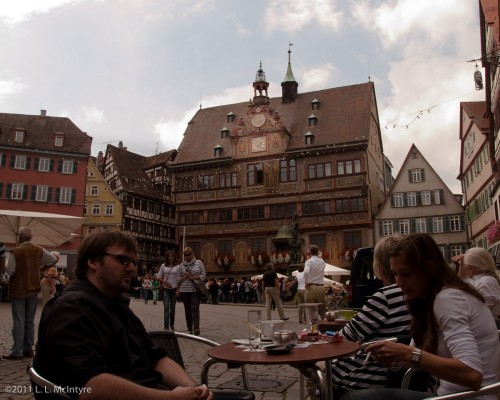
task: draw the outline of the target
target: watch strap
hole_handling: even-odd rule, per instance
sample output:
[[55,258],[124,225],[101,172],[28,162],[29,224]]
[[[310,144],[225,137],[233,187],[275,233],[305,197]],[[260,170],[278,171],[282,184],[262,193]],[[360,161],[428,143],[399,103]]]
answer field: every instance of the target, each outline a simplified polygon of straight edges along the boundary
[[411,363],[413,368],[418,368],[420,367],[421,355],[421,349],[419,348],[415,348],[412,353],[411,356]]

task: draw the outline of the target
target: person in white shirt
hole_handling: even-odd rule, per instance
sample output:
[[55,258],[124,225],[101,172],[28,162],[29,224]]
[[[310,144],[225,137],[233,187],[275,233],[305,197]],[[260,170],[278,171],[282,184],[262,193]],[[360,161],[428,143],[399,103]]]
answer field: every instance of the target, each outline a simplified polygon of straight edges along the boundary
[[305,285],[304,266],[300,265],[298,268],[298,272],[296,276],[297,284],[297,291],[298,311],[298,315],[299,323],[302,323],[306,321],[306,316],[305,307],[300,305],[305,303],[305,298],[304,298],[306,290],[305,289]]
[[462,279],[476,288],[481,294],[485,300],[486,305],[489,307],[495,319],[500,318],[500,281],[495,270],[496,268],[494,259],[485,248],[475,247],[468,250],[465,254],[454,257],[452,260],[460,263],[458,274]]
[[322,258],[318,257],[319,249],[317,245],[310,245],[310,252],[311,256],[305,263],[304,271],[305,283],[305,292],[304,299],[306,303],[319,303],[318,310],[319,315],[324,319],[326,313],[325,300],[326,292],[324,286],[324,275],[325,263]]

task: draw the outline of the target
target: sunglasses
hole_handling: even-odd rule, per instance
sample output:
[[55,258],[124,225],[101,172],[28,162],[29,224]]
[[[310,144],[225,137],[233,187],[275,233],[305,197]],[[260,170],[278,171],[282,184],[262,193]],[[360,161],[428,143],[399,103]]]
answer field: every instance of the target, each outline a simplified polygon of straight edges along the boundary
[[185,252],[184,256],[188,257],[194,255],[192,253],[188,253],[186,254]]
[[105,253],[103,254],[113,258],[122,265],[127,266],[130,264],[132,264],[136,267],[137,267],[139,263],[138,260],[134,259],[131,258],[125,255],[117,254]]

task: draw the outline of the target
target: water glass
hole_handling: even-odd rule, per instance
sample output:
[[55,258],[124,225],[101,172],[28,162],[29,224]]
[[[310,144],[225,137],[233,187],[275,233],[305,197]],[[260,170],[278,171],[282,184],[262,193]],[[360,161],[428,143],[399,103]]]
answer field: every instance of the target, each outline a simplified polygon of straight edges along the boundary
[[249,335],[248,333],[249,343],[249,347],[250,351],[259,349],[261,344],[261,310],[248,310],[248,327]]

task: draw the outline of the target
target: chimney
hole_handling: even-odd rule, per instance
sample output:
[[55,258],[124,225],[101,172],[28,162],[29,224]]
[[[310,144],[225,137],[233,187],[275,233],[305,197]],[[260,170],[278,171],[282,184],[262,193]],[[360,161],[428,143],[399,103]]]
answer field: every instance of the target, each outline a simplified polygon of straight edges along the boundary
[[46,110],[43,110],[42,108],[41,113],[41,117],[46,117]]

